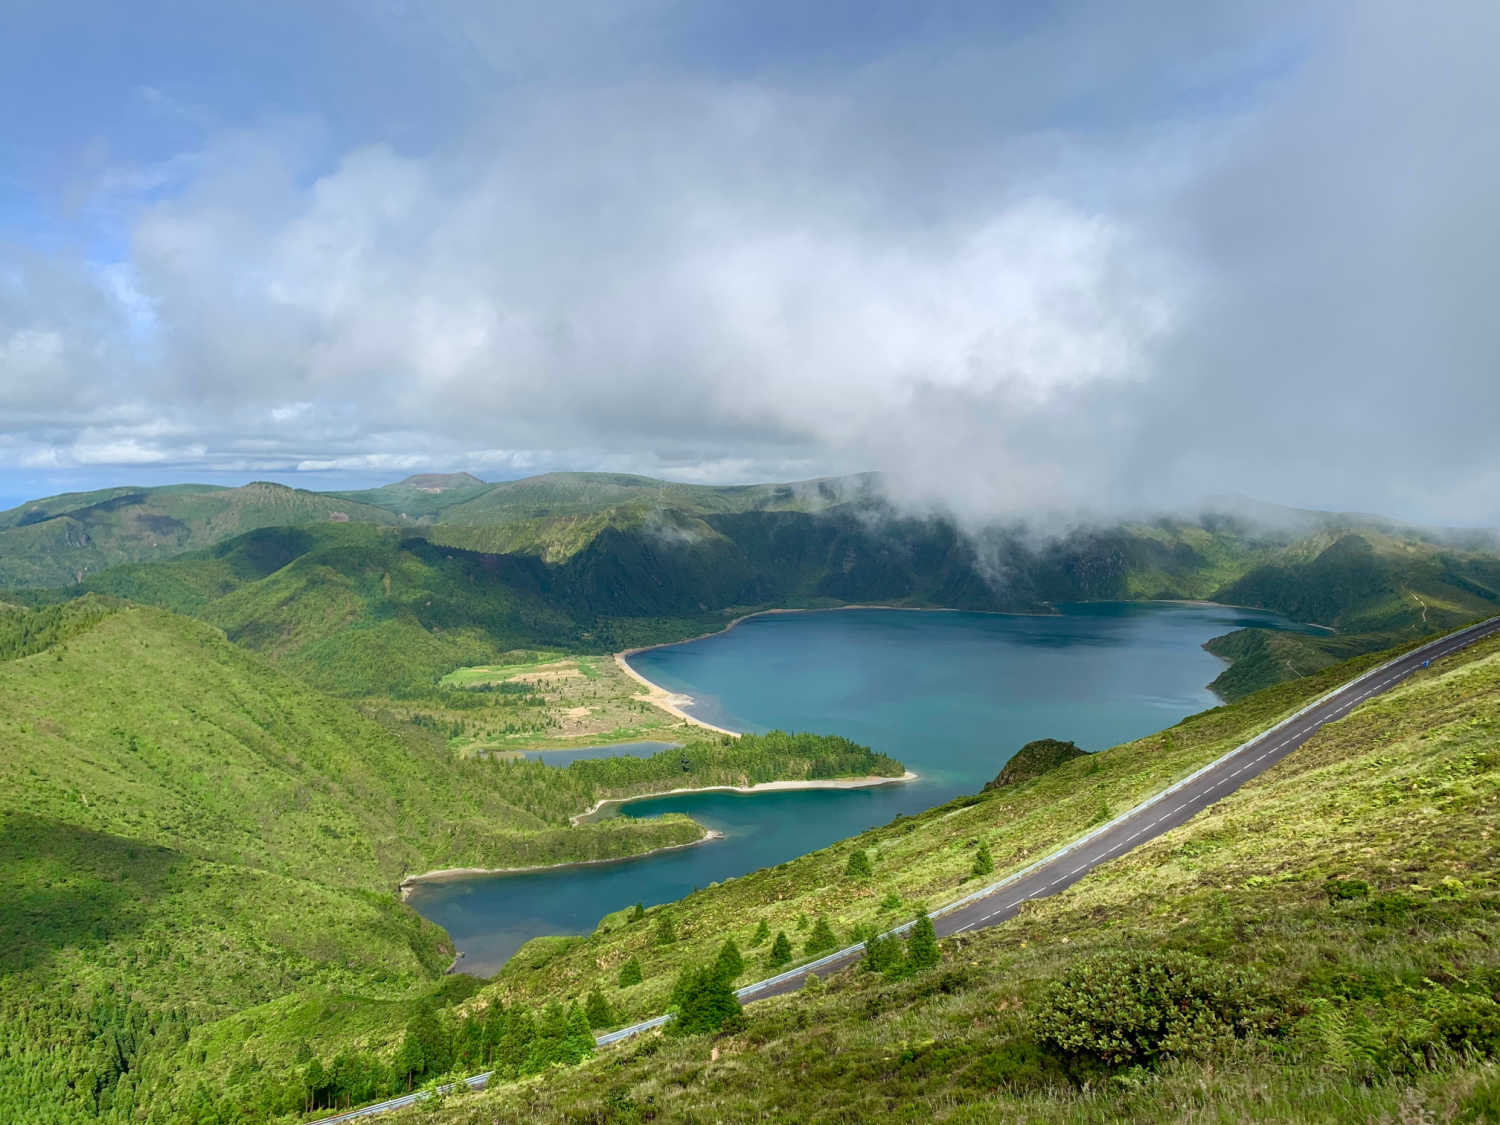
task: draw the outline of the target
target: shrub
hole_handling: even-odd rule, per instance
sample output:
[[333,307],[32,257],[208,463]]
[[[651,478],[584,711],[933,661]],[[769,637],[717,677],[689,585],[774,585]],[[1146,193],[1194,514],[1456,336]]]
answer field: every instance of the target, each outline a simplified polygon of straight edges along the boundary
[[1276,1027],[1277,1013],[1246,976],[1196,956],[1171,952],[1094,955],[1076,962],[1050,987],[1031,1020],[1037,1041],[1074,1056],[1094,1059],[1111,1066],[1151,1065],[1163,1055],[1198,1055],[1226,1035],[1242,1036]]
[[629,987],[642,982],[643,978],[642,968],[638,959],[633,957],[622,965],[619,972],[618,983],[621,988]]
[[1330,879],[1324,884],[1323,889],[1330,905],[1340,901],[1347,901],[1369,897],[1369,887],[1367,883],[1361,880]]
[[844,875],[850,878],[867,878],[872,875],[872,871],[868,856],[865,850],[861,848],[852,852],[846,865]]
[[1062,1059],[1030,1039],[1014,1038],[1003,1042],[994,1050],[980,1057],[976,1070],[986,1086],[1002,1087],[1016,1093],[1039,1092],[1065,1085],[1068,1080]]
[[993,873],[995,866],[992,856],[986,844],[979,842],[971,870],[972,877],[983,877]]

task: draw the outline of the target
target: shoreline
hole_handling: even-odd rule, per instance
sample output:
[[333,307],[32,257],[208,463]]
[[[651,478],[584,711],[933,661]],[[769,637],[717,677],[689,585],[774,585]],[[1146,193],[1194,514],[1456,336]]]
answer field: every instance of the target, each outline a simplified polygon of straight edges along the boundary
[[[723,628],[677,640],[629,648],[613,654],[615,662],[624,673],[646,689],[646,701],[678,719],[707,730],[737,738],[743,733],[714,725],[692,715],[683,708],[693,703],[692,696],[673,692],[650,680],[630,665],[629,658],[640,653],[699,641],[726,634],[745,621],[760,616],[864,610],[937,613],[972,613],[999,616],[1050,617],[1059,614],[1017,611],[965,610],[952,607],[901,606],[867,603],[822,607],[793,607],[758,610],[733,618]],[[1199,599],[1121,599],[1120,604],[1149,605],[1175,605],[1235,609],[1266,613],[1276,612],[1257,607]],[[1338,634],[1335,628],[1310,622],[1293,622],[1299,626],[1322,630],[1331,635]],[[1216,698],[1223,699],[1217,692],[1209,688]],[[1225,660],[1230,667],[1235,662]]]
[[698,839],[678,844],[666,845],[631,855],[506,868],[487,868],[473,867],[438,869],[404,877],[398,886],[401,902],[408,902],[413,888],[421,884],[447,882],[475,876],[507,875],[626,862],[699,845],[724,838],[724,833],[706,827]]
[[647,689],[646,701],[682,721],[718,733],[738,738],[743,732],[721,727],[698,718],[683,709],[693,702],[692,697],[671,691],[649,679],[629,664],[629,658],[642,652],[694,642],[726,634],[745,621],[760,616],[864,610],[883,610],[907,612],[932,612],[951,613],[970,612],[1014,616],[1054,616],[1050,614],[973,610],[963,610],[952,607],[926,607],[860,603],[825,607],[792,607],[757,610],[735,617],[719,629],[677,640],[629,648],[614,653],[615,664],[628,676]]
[[666,796],[710,792],[731,792],[748,795],[762,792],[783,791],[873,788],[888,784],[906,783],[918,779],[919,774],[907,769],[902,776],[869,775],[861,777],[772,781],[753,784],[748,786],[718,785],[679,788],[664,791],[601,799],[584,812],[570,817],[570,823],[575,827],[587,821],[607,805],[620,804]]

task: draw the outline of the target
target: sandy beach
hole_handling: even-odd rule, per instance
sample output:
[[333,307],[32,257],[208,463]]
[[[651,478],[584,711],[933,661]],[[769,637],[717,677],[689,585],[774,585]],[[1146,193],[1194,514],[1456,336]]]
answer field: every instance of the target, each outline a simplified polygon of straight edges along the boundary
[[784,790],[851,789],[910,782],[920,776],[909,770],[899,777],[871,775],[863,777],[773,781],[744,786],[721,785],[677,788],[665,791],[602,799],[587,810],[570,818],[572,824],[576,826],[594,815],[607,805],[673,795],[721,791],[745,794]]
[[878,609],[920,612],[960,612],[956,610],[932,609],[872,604],[856,604],[825,607],[795,608],[773,608],[745,614],[731,620],[723,628],[680,640],[630,648],[614,654],[615,661],[624,673],[646,689],[646,701],[681,720],[704,729],[735,737],[742,733],[712,724],[693,716],[683,709],[694,701],[691,696],[669,691],[645,677],[631,666],[628,658],[645,651],[701,640],[729,632],[746,620],[759,616]]
[[680,844],[668,845],[631,855],[590,860],[570,861],[552,864],[502,868],[481,868],[475,867],[442,869],[406,876],[399,886],[402,902],[408,901],[413,886],[421,883],[446,881],[474,876],[514,874],[624,862],[694,846],[723,838],[723,833],[713,829],[706,829],[699,839]]

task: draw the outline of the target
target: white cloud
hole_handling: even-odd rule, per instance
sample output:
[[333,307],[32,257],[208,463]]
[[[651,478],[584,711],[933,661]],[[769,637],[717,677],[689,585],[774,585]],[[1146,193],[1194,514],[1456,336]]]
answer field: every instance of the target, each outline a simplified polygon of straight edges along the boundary
[[[807,43],[762,43],[737,23],[733,50],[717,15],[646,6],[597,42],[570,43],[563,18],[507,18],[488,8],[441,7],[422,28],[392,24],[408,51],[412,89],[469,90],[439,127],[395,137],[307,117],[237,121],[194,109],[201,146],[163,159],[124,161],[89,182],[129,219],[127,259],[100,268],[61,257],[0,267],[0,449],[79,464],[159,461],[355,472],[425,468],[617,468],[704,481],[799,476],[871,468],[896,472],[913,504],[939,498],[972,513],[1167,503],[1217,490],[1454,518],[1500,519],[1495,492],[1473,485],[1500,470],[1484,428],[1497,407],[1488,298],[1498,286],[1500,143],[1488,110],[1494,10],[1471,4],[1417,16],[1401,6],[1209,8],[1165,3],[1145,13],[1084,1],[1016,30],[981,14],[954,30],[862,28],[856,41],[807,21]],[[138,94],[158,113],[205,100],[165,84]]]

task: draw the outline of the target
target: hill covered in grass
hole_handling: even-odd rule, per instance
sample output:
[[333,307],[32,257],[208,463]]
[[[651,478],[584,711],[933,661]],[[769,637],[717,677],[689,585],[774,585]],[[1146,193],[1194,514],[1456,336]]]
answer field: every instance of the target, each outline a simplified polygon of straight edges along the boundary
[[[898,764],[837,739],[782,735],[688,746],[670,756],[558,769],[541,763],[459,760],[436,736],[372,716],[278,671],[210,626],[163,611],[93,596],[37,610],[0,606],[0,872],[10,899],[0,915],[0,1121],[218,1121],[231,1066],[240,1067],[229,1117],[260,1121],[284,1112],[282,1088],[251,1081],[263,1066],[287,1068],[312,1049],[331,1054],[372,1034],[382,1044],[424,1003],[452,1003],[441,976],[454,955],[443,933],[401,904],[396,887],[409,874],[461,865],[499,868],[625,856],[700,839],[704,830],[686,817],[622,818],[572,827],[568,818],[603,797],[752,776],[800,777],[901,770]],[[214,1045],[227,1035],[236,1048],[229,1059]]]
[[[939,967],[897,979],[854,969],[798,994],[749,1006],[744,1028],[717,1035],[643,1036],[572,1068],[454,1100],[422,1118],[455,1125],[506,1120],[885,1120],[1095,1122],[1185,1120],[1490,1122],[1500,1111],[1500,675],[1500,641],[1488,640],[1332,723],[1288,759],[1185,825],[1104,866],[1056,897],[1029,903],[1012,922],[945,940]],[[894,823],[804,858],[705,890],[639,918],[610,916],[587,941],[517,962],[468,1006],[599,987],[624,1021],[663,1004],[681,965],[711,962],[726,937],[746,952],[742,981],[765,975],[769,931],[805,936],[809,917],[829,923],[841,940],[962,892],[979,843],[994,853],[999,871],[1015,868],[1217,753],[1377,658],[1369,656],[1190,719],[1156,736],[1058,765],[1036,778]],[[642,983],[621,986],[615,970],[633,958],[643,967]],[[657,911],[673,918],[675,941],[656,941]],[[871,874],[853,874],[852,852],[863,851]]]
[[236,489],[190,484],[153,488],[119,488],[55,496],[0,512],[0,587],[50,587],[81,583],[88,575],[118,564],[171,557],[260,527],[349,521],[382,524],[399,522],[391,512],[374,506],[267,482],[256,482]]

